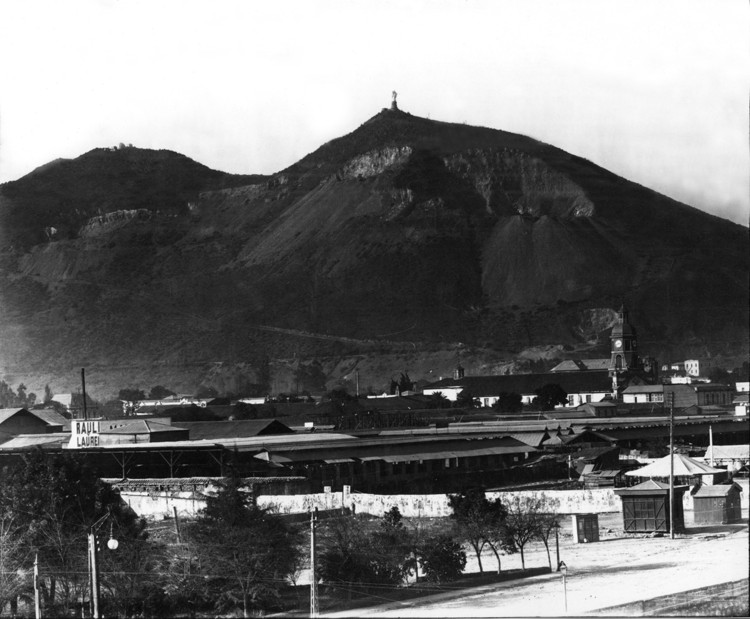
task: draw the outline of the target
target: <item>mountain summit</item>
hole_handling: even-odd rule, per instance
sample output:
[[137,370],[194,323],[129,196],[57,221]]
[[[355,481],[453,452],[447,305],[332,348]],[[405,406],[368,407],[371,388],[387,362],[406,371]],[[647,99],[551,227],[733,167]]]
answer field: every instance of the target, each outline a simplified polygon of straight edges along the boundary
[[[56,362],[62,372],[81,365],[172,368],[175,381],[197,381],[211,361],[246,366],[250,382],[264,382],[269,358],[375,354],[405,343],[416,349],[456,348],[456,341],[513,356],[532,346],[557,345],[559,350],[596,348],[621,302],[626,302],[651,354],[658,356],[735,356],[748,353],[748,238],[746,229],[670,199],[555,147],[524,136],[497,130],[428,120],[393,108],[383,110],[346,136],[332,140],[288,168],[270,177],[234,177],[210,170],[172,152],[170,173],[144,174],[153,166],[139,149],[114,178],[88,154],[66,163],[57,163],[0,188],[0,218],[7,238],[23,240],[2,253],[0,305],[6,313],[1,363],[15,375]],[[63,216],[65,234],[49,234]],[[54,184],[44,179],[54,170]]]

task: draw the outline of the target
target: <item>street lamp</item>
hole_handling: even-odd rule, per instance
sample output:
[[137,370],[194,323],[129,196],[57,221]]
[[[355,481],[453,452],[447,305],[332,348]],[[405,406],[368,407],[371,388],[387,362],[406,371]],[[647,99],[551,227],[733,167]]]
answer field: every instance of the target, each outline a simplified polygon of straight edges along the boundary
[[[98,562],[98,553],[96,541],[96,534],[101,527],[111,515],[111,511],[107,513],[94,523],[90,528],[88,536],[90,579],[90,585],[92,605],[92,615],[94,619],[100,619],[100,592]],[[113,537],[113,522],[110,522],[110,537],[107,543],[107,547],[111,550],[116,550],[120,543]]]
[[567,599],[567,586],[566,582],[567,572],[567,567],[564,561],[559,562],[559,571],[561,571],[564,591],[564,606],[566,614],[568,610]]
[[553,525],[555,532],[556,556],[556,571],[559,572],[561,568],[560,554],[559,547],[559,533],[560,525],[558,521],[555,521]]

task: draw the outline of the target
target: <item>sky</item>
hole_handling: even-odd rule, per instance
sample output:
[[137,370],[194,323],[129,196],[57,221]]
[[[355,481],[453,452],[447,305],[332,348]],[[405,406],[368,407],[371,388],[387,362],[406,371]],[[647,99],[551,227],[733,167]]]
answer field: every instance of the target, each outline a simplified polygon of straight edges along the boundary
[[177,151],[213,168],[236,173],[273,173],[285,168],[330,140],[350,132],[389,104],[395,89],[400,108],[414,115],[523,133],[588,159],[624,177],[710,213],[748,226],[750,215],[750,165],[748,95],[750,81],[749,6],[747,0],[278,0],[0,0],[0,182],[11,181],[56,158],[73,158],[94,148],[122,143]]

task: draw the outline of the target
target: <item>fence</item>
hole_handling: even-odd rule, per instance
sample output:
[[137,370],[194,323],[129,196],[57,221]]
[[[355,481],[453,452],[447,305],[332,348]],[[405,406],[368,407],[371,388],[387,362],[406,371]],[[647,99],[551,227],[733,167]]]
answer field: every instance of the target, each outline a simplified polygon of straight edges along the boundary
[[[448,517],[451,512],[446,494],[406,494],[384,495],[360,493],[333,492],[325,493],[286,495],[261,495],[257,497],[258,506],[272,507],[280,513],[286,514],[305,513],[315,508],[322,510],[349,508],[356,512],[381,516],[395,505],[404,517]],[[584,490],[555,490],[492,492],[487,493],[488,498],[527,496],[556,501],[558,513],[611,513],[622,512],[621,500],[610,487]],[[205,507],[205,496],[199,492],[152,492],[122,491],[121,495],[138,514],[147,517],[157,517],[171,516],[175,507],[180,516],[192,517]],[[683,510],[693,511],[693,496],[686,492],[683,497]],[[748,488],[745,482],[741,496],[741,505],[743,509],[748,507]]]

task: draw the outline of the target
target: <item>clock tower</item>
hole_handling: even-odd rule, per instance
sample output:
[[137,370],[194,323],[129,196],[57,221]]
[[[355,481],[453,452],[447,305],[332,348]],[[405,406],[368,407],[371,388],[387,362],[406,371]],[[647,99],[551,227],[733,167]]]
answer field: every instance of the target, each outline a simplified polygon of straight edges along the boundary
[[637,339],[635,328],[630,324],[627,310],[623,305],[620,309],[610,336],[611,346],[611,355],[609,367],[609,373],[613,380],[613,391],[615,395],[626,373],[638,370]]

